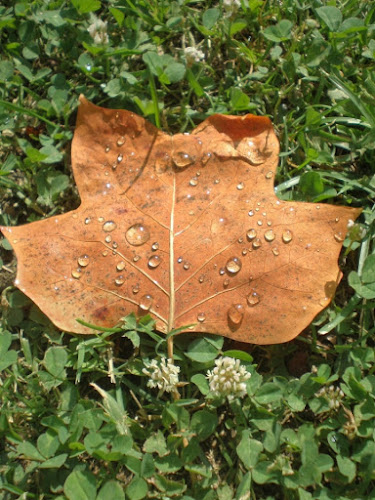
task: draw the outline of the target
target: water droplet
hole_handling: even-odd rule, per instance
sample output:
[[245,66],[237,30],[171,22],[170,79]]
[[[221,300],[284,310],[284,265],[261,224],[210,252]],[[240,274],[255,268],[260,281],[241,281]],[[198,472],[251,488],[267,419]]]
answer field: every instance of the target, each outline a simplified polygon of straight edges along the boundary
[[124,284],[125,280],[124,276],[122,275],[118,275],[120,276],[116,277],[115,282],[116,286],[120,286]]
[[201,174],[201,173],[199,170],[197,173],[196,171],[196,175],[198,178]]
[[192,186],[197,186],[198,182],[198,181],[197,177],[192,177],[194,178],[190,179],[189,184]]
[[140,288],[138,284],[134,286],[133,286],[132,290],[133,294],[137,294],[139,292]]
[[257,235],[256,231],[253,229],[249,229],[251,230],[248,230],[246,235],[248,240],[251,241],[255,239]]
[[341,232],[339,232],[334,234],[334,238],[337,242],[341,242],[340,243],[344,241],[345,237],[345,235]]
[[112,241],[112,237],[109,235],[108,234],[105,238],[105,242],[108,243],[110,243]]
[[269,171],[265,176],[266,179],[271,179],[273,176],[273,172],[271,171]]
[[125,262],[122,261],[118,263],[116,267],[117,271],[123,271],[125,268]]
[[147,294],[143,296],[140,299],[139,307],[143,310],[146,311],[150,310],[151,307],[153,302],[153,298],[151,295]]
[[151,247],[152,251],[155,251],[159,249],[159,244],[156,242],[154,242]]
[[203,283],[204,279],[204,275],[201,275],[199,278],[199,283]]
[[102,252],[102,254],[105,258],[108,254],[108,250],[107,252],[106,250]]
[[338,223],[340,219],[337,217],[336,219],[335,217],[335,222]]
[[117,249],[118,247],[118,243],[117,242],[113,242],[112,245],[112,247],[113,249]]
[[135,262],[138,262],[140,260],[140,256],[139,255],[135,255],[133,258],[134,263]]
[[110,150],[110,146],[107,144],[105,147],[105,151],[107,154]]
[[316,209],[319,210],[320,209],[320,205],[316,205]]
[[238,243],[242,244],[243,243],[243,239],[241,236],[238,240]]
[[257,223],[258,226],[262,226],[263,224],[264,223],[260,220],[258,220]]
[[157,157],[155,161],[155,168],[156,172],[160,174],[165,172],[167,169],[170,163],[170,156],[167,154],[169,153],[165,153],[160,156]]
[[262,244],[260,239],[258,238],[257,238],[252,242],[252,246],[255,250],[256,249],[260,248]]
[[179,257],[177,260],[178,263],[182,263],[183,260],[182,257]]
[[251,209],[248,213],[248,215],[252,217],[254,215],[254,211],[252,210]]
[[201,159],[201,161],[202,165],[206,165],[211,158],[212,156],[213,155],[209,152],[208,152],[204,154],[203,155]]
[[225,269],[224,268],[220,268],[219,273],[221,276],[225,274]]
[[89,258],[87,254],[80,256],[77,260],[79,265],[82,267],[86,267],[89,263]]
[[71,274],[73,278],[78,279],[80,279],[82,275],[82,269],[80,268],[76,268],[78,269],[72,270]]
[[274,247],[273,249],[272,247],[272,251],[275,256],[278,256],[279,255],[279,251],[277,247]]
[[228,313],[228,318],[233,325],[238,325],[242,322],[244,314],[244,308],[242,304],[233,304],[229,309],[227,315]]
[[319,304],[323,307],[327,307],[330,301],[331,300],[327,297],[322,298],[319,302]]
[[270,226],[272,225],[272,221],[267,221],[267,225]]
[[91,219],[92,218],[88,217],[84,219],[86,220],[84,221],[86,225],[90,223],[91,221]]
[[227,271],[233,274],[235,274],[239,272],[241,270],[242,264],[239,258],[237,257],[232,257],[227,261],[226,266]]
[[247,249],[243,249],[242,251],[242,255],[244,256],[247,255]]
[[123,154],[119,154],[117,158],[117,162],[120,163],[123,159]]
[[228,287],[229,283],[230,282],[228,278],[226,278],[223,283],[224,288]]
[[237,186],[236,186],[238,190],[243,190],[244,186],[244,183],[243,182],[239,182],[241,183],[237,184]]
[[184,270],[188,270],[190,267],[190,263],[186,262],[185,262],[183,266]]
[[255,305],[259,304],[260,300],[260,298],[257,292],[253,291],[247,297],[247,303],[250,307],[254,307]]
[[290,243],[293,238],[293,235],[291,231],[287,229],[288,230],[284,230],[284,232],[282,234],[282,239],[284,243]]
[[160,265],[161,261],[160,257],[158,255],[154,255],[149,258],[148,265],[151,268],[156,268]]
[[266,241],[270,242],[274,240],[275,238],[275,234],[271,228],[264,233],[264,237]]
[[205,313],[201,312],[199,314],[198,312],[197,318],[198,322],[202,322],[201,323],[205,321],[206,317]]
[[150,236],[149,229],[148,231],[147,227],[140,223],[138,223],[129,227],[126,232],[125,237],[129,244],[134,246],[138,246],[142,245],[149,240]]
[[120,147],[121,146],[125,143],[126,139],[124,136],[120,136],[117,140],[116,144]]
[[103,217],[98,217],[98,219],[97,219],[99,223],[101,223],[105,220],[104,219]]
[[180,168],[183,168],[188,166],[194,163],[195,159],[194,157],[189,155],[187,152],[179,151],[173,153],[173,161],[176,166]]
[[220,180],[219,179],[215,179],[214,182],[215,185],[219,184]]
[[117,227],[115,223],[116,222],[110,221],[106,221],[103,225],[102,227],[103,231],[107,232],[111,232],[112,231]]

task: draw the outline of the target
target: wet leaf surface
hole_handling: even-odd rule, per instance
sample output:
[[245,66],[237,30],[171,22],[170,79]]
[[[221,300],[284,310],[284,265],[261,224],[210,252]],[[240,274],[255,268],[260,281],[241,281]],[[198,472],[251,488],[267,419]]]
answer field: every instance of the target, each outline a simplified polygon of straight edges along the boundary
[[195,325],[190,331],[215,333],[246,342],[265,344],[284,342],[298,335],[331,300],[341,276],[337,261],[346,232],[348,220],[356,218],[361,210],[330,205],[280,201],[274,193],[274,177],[278,161],[279,144],[268,118],[249,115],[242,117],[213,115],[189,134],[166,135],[140,117],[127,111],[99,108],[82,97],[72,149],[74,175],[81,197],[81,207],[66,214],[18,227],[1,227],[14,249],[18,259],[17,286],[41,308],[60,329],[80,333],[92,333],[89,329],[77,323],[76,318],[102,326],[112,326],[129,313],[150,314],[155,318],[158,329],[164,332],[186,325]]

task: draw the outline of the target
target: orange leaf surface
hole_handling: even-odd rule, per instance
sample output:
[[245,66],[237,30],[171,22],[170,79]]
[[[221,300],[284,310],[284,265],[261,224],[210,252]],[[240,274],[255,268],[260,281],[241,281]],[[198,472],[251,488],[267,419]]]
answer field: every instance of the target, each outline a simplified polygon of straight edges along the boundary
[[195,325],[190,331],[215,333],[246,342],[264,344],[285,342],[297,336],[330,301],[341,277],[337,262],[349,219],[355,219],[361,210],[330,205],[280,201],[274,193],[274,178],[278,160],[279,144],[270,121],[266,118],[249,115],[242,117],[215,115],[207,119],[190,134],[167,135],[140,117],[128,111],[104,109],[81,98],[72,150],[73,171],[81,198],[81,206],[72,212],[22,226],[1,228],[14,248],[18,259],[17,286],[39,306],[60,329],[78,333],[92,333],[89,329],[76,322],[76,318],[101,326],[113,326],[132,311],[139,315],[149,313],[155,318],[158,330],[165,332],[186,325]]

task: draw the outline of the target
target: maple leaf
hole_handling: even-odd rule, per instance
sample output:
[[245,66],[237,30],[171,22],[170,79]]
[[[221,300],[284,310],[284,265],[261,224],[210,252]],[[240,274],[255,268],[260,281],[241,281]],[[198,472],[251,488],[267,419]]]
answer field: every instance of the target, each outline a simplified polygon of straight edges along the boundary
[[167,135],[140,117],[128,111],[106,109],[93,105],[82,97],[72,148],[73,172],[81,198],[81,207],[66,214],[18,227],[1,227],[19,258],[16,284],[62,330],[79,333],[92,333],[90,329],[78,323],[76,318],[102,326],[112,326],[129,313],[152,314],[159,330],[165,332],[194,323],[190,331],[215,333],[246,342],[264,344],[285,342],[297,336],[331,300],[341,276],[337,261],[346,232],[348,220],[358,217],[361,209],[279,200],[274,193],[274,178],[278,161],[279,143],[268,118],[249,115],[242,117],[212,115],[189,134]]

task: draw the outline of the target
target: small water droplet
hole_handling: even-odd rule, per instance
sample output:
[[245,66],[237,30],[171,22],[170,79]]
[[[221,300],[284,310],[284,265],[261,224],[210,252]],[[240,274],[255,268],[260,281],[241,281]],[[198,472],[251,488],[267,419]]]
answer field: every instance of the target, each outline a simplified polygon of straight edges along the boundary
[[272,249],[272,253],[276,256],[280,255],[279,254],[279,249],[277,247],[273,247]]
[[105,258],[108,254],[108,250],[107,252],[106,250],[102,252],[102,254]]
[[183,151],[173,152],[173,161],[176,166],[180,168],[183,168],[188,166],[194,163],[195,159],[194,157]]
[[316,209],[319,210],[320,209],[320,205],[316,205]]
[[111,221],[106,221],[103,225],[102,227],[103,231],[108,232],[114,231],[113,230],[117,227],[115,222]]
[[237,187],[237,190],[243,190],[244,186],[244,184],[245,183],[241,182],[239,183],[238,183],[236,187]]
[[116,144],[120,147],[121,146],[125,143],[126,139],[124,136],[120,136],[117,140]]
[[148,265],[151,268],[156,268],[160,265],[161,261],[160,257],[158,255],[154,255],[149,258]]
[[338,242],[340,243],[344,241],[345,237],[345,235],[341,232],[339,232],[334,234],[334,239]]
[[107,144],[105,147],[105,151],[107,154],[110,150],[110,146]]
[[192,177],[194,178],[190,179],[189,184],[192,186],[197,186],[198,182],[198,181],[197,177]]
[[140,260],[140,256],[139,255],[135,255],[133,258],[134,263],[135,262],[138,262]]
[[117,271],[123,271],[125,268],[125,262],[122,261],[118,263],[116,267]]
[[284,243],[290,243],[292,241],[293,237],[293,233],[289,230],[287,229],[288,230],[284,230],[284,232],[282,234],[282,239]]
[[253,229],[249,229],[251,230],[248,230],[246,235],[248,240],[251,241],[255,239],[257,235],[256,231]]
[[252,242],[252,246],[255,250],[256,249],[260,248],[262,244],[260,239],[258,238],[257,238]]
[[335,218],[335,222],[338,223],[340,219],[341,218],[336,217],[338,218]]
[[188,270],[190,267],[190,263],[186,262],[185,262],[183,266],[184,270]]
[[133,294],[137,294],[139,292],[140,288],[138,284],[134,286],[133,286],[132,290]]
[[97,219],[99,223],[102,223],[104,221],[104,217],[98,217],[98,219]]
[[258,220],[257,223],[258,226],[262,226],[263,224],[264,223],[260,220]]
[[198,172],[197,170],[196,175],[198,178],[201,174],[201,172],[199,171]]
[[123,159],[123,154],[119,154],[117,158],[117,162],[120,163]]
[[112,247],[113,249],[117,249],[118,247],[118,243],[117,242],[113,242],[112,245]]
[[219,271],[219,273],[221,276],[225,274],[225,269],[224,268],[220,268]]
[[201,312],[199,314],[198,312],[197,318],[198,322],[202,322],[201,323],[205,321],[206,317],[205,313]]
[[115,278],[115,282],[116,286],[120,286],[124,284],[125,280],[125,279],[123,275],[119,275],[119,276]]
[[204,279],[204,275],[201,275],[199,278],[199,283],[203,283]]
[[91,218],[90,217],[86,217],[84,222],[85,222],[86,225],[90,223],[91,222]]
[[251,209],[248,213],[248,215],[252,217],[253,215],[254,217],[254,211],[252,210]]
[[182,263],[183,260],[182,257],[179,257],[177,260],[178,263]]
[[247,249],[243,249],[242,251],[242,255],[244,256],[247,255]]
[[272,225],[272,221],[267,221],[267,225],[270,226]]
[[257,292],[253,291],[247,296],[247,304],[251,307],[253,307],[260,303],[260,298]]
[[241,236],[238,240],[238,243],[242,244],[243,243],[243,239]]
[[159,249],[159,244],[156,242],[154,242],[151,247],[152,251],[155,251]]
[[87,254],[83,255],[82,255],[77,259],[78,263],[81,267],[86,267],[89,263],[89,258]]
[[264,233],[264,237],[266,241],[270,242],[274,240],[275,238],[275,234],[271,228]]
[[224,288],[227,288],[230,282],[228,278],[226,278],[223,283]]
[[80,279],[82,275],[82,269],[80,268],[76,268],[78,269],[72,270],[71,274],[73,278],[78,279]]
[[220,180],[219,179],[215,179],[214,182],[215,185],[219,184]]
[[129,227],[125,234],[125,237],[129,244],[134,246],[138,246],[142,245],[148,241],[150,237],[150,233],[146,226],[140,223],[138,223]]
[[273,172],[271,171],[269,171],[265,176],[266,179],[271,179],[273,176]]
[[212,156],[213,155],[209,152],[208,152],[204,154],[203,155],[201,159],[201,164],[205,166],[211,158]]
[[331,300],[327,297],[322,298],[319,302],[319,304],[323,307],[329,306],[328,305],[330,301]]
[[153,302],[153,298],[151,295],[147,294],[145,295],[143,295],[140,299],[139,307],[143,310],[146,311],[150,310],[151,307]]
[[108,243],[109,243],[113,240],[112,239],[111,235],[107,235],[105,238],[105,242]]
[[244,308],[242,304],[233,304],[229,309],[227,315],[228,313],[228,317],[229,321],[235,325],[239,325],[242,322],[244,314]]
[[237,257],[232,257],[227,261],[226,266],[227,271],[233,274],[235,274],[239,272],[241,270],[242,266],[241,260]]

